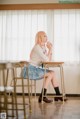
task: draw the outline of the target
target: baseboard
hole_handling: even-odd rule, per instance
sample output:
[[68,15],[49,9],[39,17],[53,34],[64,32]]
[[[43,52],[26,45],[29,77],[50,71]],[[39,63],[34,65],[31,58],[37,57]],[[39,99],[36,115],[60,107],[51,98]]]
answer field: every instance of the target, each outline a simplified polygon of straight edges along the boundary
[[[66,97],[80,97],[80,94],[66,94]],[[55,97],[55,94],[46,94],[49,96],[53,96],[54,95]],[[37,96],[41,95],[39,94],[41,93],[36,93],[36,97]],[[22,95],[22,93],[17,93],[17,95]],[[25,93],[26,96],[28,96],[28,93]],[[33,93],[32,95],[34,96],[35,94]]]

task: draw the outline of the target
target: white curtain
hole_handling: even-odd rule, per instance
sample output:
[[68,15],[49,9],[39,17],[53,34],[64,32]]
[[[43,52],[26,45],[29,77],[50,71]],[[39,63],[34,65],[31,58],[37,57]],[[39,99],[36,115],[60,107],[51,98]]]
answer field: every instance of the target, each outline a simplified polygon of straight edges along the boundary
[[54,52],[55,54],[54,53],[55,60],[62,60],[68,62],[80,62],[80,10],[61,10],[57,11],[58,10],[54,11],[54,44],[55,44],[54,48]]
[[32,47],[33,47],[35,40],[35,36],[36,32],[40,30],[44,30],[47,34],[48,35],[48,39],[53,43],[53,60],[57,61],[74,62],[80,62],[80,10],[76,9],[78,10],[19,10],[15,10],[9,11],[11,10],[5,11],[0,11],[0,60],[29,60],[29,55]]

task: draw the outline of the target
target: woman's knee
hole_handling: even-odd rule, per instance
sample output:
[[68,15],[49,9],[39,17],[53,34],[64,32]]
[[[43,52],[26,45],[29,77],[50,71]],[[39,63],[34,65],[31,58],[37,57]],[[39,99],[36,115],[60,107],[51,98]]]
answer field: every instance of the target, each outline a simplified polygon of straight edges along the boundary
[[50,71],[51,75],[54,76],[55,74],[55,72],[54,71]]
[[45,77],[48,78],[52,78],[52,76],[51,72],[47,72],[49,73],[46,73]]

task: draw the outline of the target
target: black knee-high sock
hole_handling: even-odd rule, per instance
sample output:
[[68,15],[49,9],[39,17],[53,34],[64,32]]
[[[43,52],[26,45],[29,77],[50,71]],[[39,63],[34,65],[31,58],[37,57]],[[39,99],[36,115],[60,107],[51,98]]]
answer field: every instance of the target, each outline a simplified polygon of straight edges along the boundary
[[42,93],[45,97],[47,90],[48,89],[43,88],[45,89],[42,89],[40,96],[41,97],[42,97]]
[[56,95],[60,95],[60,92],[59,87],[54,87],[54,89],[56,93]]

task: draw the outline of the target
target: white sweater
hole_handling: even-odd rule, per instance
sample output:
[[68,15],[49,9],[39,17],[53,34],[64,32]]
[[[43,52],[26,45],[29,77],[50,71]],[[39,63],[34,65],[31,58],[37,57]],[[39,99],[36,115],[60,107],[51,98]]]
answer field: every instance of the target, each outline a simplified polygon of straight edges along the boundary
[[41,48],[38,44],[36,45],[35,45],[32,51],[31,58],[30,59],[30,63],[36,66],[39,66],[41,62],[45,61],[49,61],[49,59],[45,52],[45,49]]

